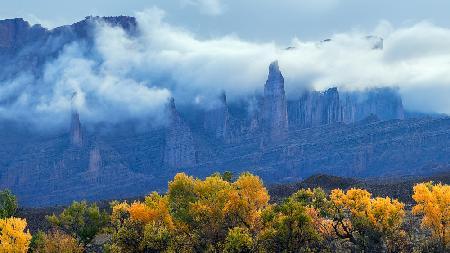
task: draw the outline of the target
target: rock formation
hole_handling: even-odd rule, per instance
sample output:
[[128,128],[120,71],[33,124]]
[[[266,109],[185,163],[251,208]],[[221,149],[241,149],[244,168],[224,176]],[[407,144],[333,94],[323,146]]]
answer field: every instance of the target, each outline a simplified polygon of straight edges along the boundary
[[289,114],[290,122],[295,125],[306,128],[311,127],[339,122],[341,121],[341,112],[339,96],[337,88],[331,88],[324,92],[310,91],[305,91],[298,101],[289,101]]
[[380,120],[403,119],[405,118],[404,113],[405,115],[401,97],[395,89],[391,88],[376,88],[365,91],[355,92],[347,92],[343,94],[344,99],[341,104],[342,112],[342,121],[346,123],[351,123],[359,121],[367,117],[372,114],[376,115]]
[[205,112],[204,125],[205,130],[210,133],[214,137],[222,140],[226,140],[228,135],[229,119],[229,115],[227,103],[226,98],[226,93],[221,93],[219,104],[212,109]]
[[37,37],[39,37],[44,34],[47,30],[43,28],[39,25],[32,26],[21,18],[17,18],[13,19],[0,20],[0,53],[15,53],[17,50],[26,45],[26,43],[33,42],[32,40]]
[[305,128],[341,122],[348,124],[354,123],[364,119],[371,115],[376,115],[380,120],[404,119],[404,111],[401,98],[395,89],[389,88],[384,88],[372,89],[361,92],[347,92],[339,93],[338,88],[330,88],[324,92],[312,91],[305,91],[303,95],[297,100],[288,101],[288,110],[289,120],[291,124]]
[[102,166],[102,159],[100,153],[100,149],[96,146],[90,151],[89,156],[89,164],[88,171],[91,172],[99,172]]
[[79,119],[79,115],[77,111],[73,111],[71,117],[71,121],[70,136],[71,144],[76,147],[81,147],[83,144],[83,140],[81,124]]
[[76,147],[81,147],[83,144],[83,138],[82,129],[79,117],[79,114],[75,106],[74,107],[74,102],[78,93],[74,92],[71,99],[72,99],[71,103],[72,103],[71,107],[72,107],[70,131],[70,140],[72,145]]
[[182,118],[179,114],[175,106],[174,98],[171,98],[169,104],[168,108],[169,118],[169,125],[166,131],[164,154],[164,164],[172,168],[179,168],[192,167],[196,162],[196,153],[194,139],[190,128],[187,124]]
[[279,69],[278,62],[276,61],[270,64],[268,78],[264,87],[264,97],[262,113],[263,127],[266,137],[275,142],[282,141],[287,137],[288,127],[287,102],[286,101],[284,86],[284,79]]

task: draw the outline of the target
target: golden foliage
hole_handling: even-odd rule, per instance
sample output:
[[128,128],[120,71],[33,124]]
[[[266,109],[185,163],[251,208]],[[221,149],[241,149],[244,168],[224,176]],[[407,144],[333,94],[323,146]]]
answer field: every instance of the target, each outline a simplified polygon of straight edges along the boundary
[[371,200],[370,209],[368,213],[369,220],[372,225],[380,232],[392,232],[400,228],[403,222],[405,214],[404,208],[404,204],[395,199],[393,201],[388,197],[384,198],[378,197]]
[[27,224],[26,220],[12,217],[10,218],[0,219],[0,252],[11,253],[21,253],[27,252],[32,236],[28,231],[25,231]]
[[331,200],[338,209],[345,210],[349,211],[353,216],[357,217],[361,217],[365,215],[367,210],[370,208],[371,200],[370,201],[371,194],[365,190],[352,188],[345,193],[341,189],[336,189],[332,191],[330,196]]
[[440,239],[444,246],[450,243],[450,185],[434,184],[431,182],[425,183],[417,184],[413,189],[414,191],[413,198],[417,204],[413,208],[413,213],[417,215],[423,215],[422,222],[422,226],[431,230],[434,237]]
[[152,223],[163,224],[171,228],[173,227],[173,221],[170,213],[169,212],[167,198],[160,196],[158,193],[154,192],[146,197],[144,203],[137,201],[131,204],[131,205],[128,209],[131,219],[139,221],[145,224]]

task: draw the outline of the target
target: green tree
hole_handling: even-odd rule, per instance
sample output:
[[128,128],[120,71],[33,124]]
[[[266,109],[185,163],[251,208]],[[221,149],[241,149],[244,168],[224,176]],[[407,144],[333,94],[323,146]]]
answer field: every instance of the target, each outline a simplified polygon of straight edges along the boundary
[[137,253],[142,252],[142,246],[144,235],[144,225],[142,221],[134,220],[129,218],[125,220],[119,226],[114,228],[115,231],[112,234],[112,242],[110,245],[106,245],[106,252],[114,252],[121,253],[119,252],[133,253]]
[[16,197],[12,194],[10,190],[2,190],[4,191],[0,191],[0,218],[7,218],[12,217],[15,213],[18,206]]
[[258,238],[261,252],[308,252],[319,248],[319,243],[323,242],[319,232],[314,225],[313,219],[308,209],[304,204],[293,199],[288,199],[283,203],[270,209],[267,209],[263,215],[265,224],[265,228],[260,234]]
[[164,252],[168,250],[171,245],[172,235],[172,231],[168,227],[161,224],[157,224],[156,222],[152,222],[145,225],[144,232],[144,236],[142,244],[142,248],[147,252]]
[[224,248],[224,252],[227,253],[248,253],[252,252],[253,246],[253,240],[252,236],[249,232],[248,229],[237,227],[234,228],[229,230],[226,239]]
[[229,171],[224,171],[226,172],[223,172],[221,176],[222,176],[222,179],[228,182],[232,182],[233,178],[233,173]]
[[30,245],[30,251],[34,253],[43,252],[44,252],[45,242],[46,238],[46,234],[43,231],[39,230],[38,232],[32,235],[32,237]]
[[108,216],[106,212],[101,212],[96,204],[88,205],[85,201],[79,202],[75,201],[59,215],[54,215],[46,217],[53,225],[65,232],[73,236],[79,240],[82,244],[86,245],[92,241],[95,236],[108,222]]

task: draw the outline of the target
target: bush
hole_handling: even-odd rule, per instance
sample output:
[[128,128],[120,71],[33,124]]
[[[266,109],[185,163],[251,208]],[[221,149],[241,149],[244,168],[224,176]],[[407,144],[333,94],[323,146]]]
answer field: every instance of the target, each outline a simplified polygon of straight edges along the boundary
[[80,241],[84,245],[86,245],[92,241],[95,236],[108,222],[108,217],[107,213],[100,211],[96,204],[89,205],[84,201],[80,202],[73,202],[71,206],[63,210],[63,212],[58,216],[54,214],[47,218],[56,228],[61,230],[68,234],[72,235]]
[[0,192],[0,219],[12,217],[15,213],[18,206],[16,197],[8,190],[4,190]]
[[32,252],[39,253],[80,253],[84,252],[83,246],[79,244],[75,238],[60,231],[56,230],[46,234],[40,231],[33,240],[32,247],[31,246]]

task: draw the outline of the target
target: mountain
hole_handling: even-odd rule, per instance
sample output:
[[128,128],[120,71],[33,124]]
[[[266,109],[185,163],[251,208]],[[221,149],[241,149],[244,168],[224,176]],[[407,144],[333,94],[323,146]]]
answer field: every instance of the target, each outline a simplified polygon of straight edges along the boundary
[[[41,134],[25,127],[16,122],[0,122],[0,188],[10,188],[18,197],[21,204],[28,206],[42,206],[66,204],[76,199],[98,200],[141,196],[153,190],[164,190],[168,181],[180,170],[199,177],[204,177],[216,171],[230,170],[235,173],[250,171],[262,177],[266,183],[274,183],[299,180],[314,174],[323,173],[338,176],[365,178],[385,176],[427,175],[449,170],[450,156],[450,118],[445,116],[412,118],[406,117],[401,98],[395,88],[380,88],[361,91],[341,91],[335,87],[322,91],[308,90],[288,97],[285,92],[284,78],[277,61],[270,64],[266,84],[261,84],[262,94],[229,101],[225,93],[221,94],[217,104],[208,109],[195,105],[178,105],[174,98],[170,99],[163,114],[167,117],[167,124],[159,127],[150,127],[142,131],[135,131],[134,122],[124,122],[104,130],[97,126],[87,126],[83,122],[83,116],[74,107],[71,113],[71,121],[64,133]],[[31,27],[24,19],[0,20],[0,62],[4,66],[15,66],[0,69],[0,81],[25,72],[31,72],[39,76],[45,63],[57,56],[65,45],[74,41],[81,41],[88,46],[92,41],[93,24],[99,21],[123,28],[131,36],[137,32],[135,18],[123,17],[89,17],[75,24],[48,30],[36,25]]]
[[94,37],[95,28],[95,24],[99,22],[104,22],[112,26],[123,28],[128,34],[132,35],[136,33],[137,24],[134,17],[120,16],[116,17],[86,17],[83,21],[49,30],[39,25],[31,25],[26,21],[21,18],[0,20],[0,64],[5,67],[0,69],[0,81],[10,78],[22,72],[28,72],[38,76],[42,75],[41,71],[46,62],[56,58],[66,46],[75,41],[86,44],[88,48],[92,45]]

